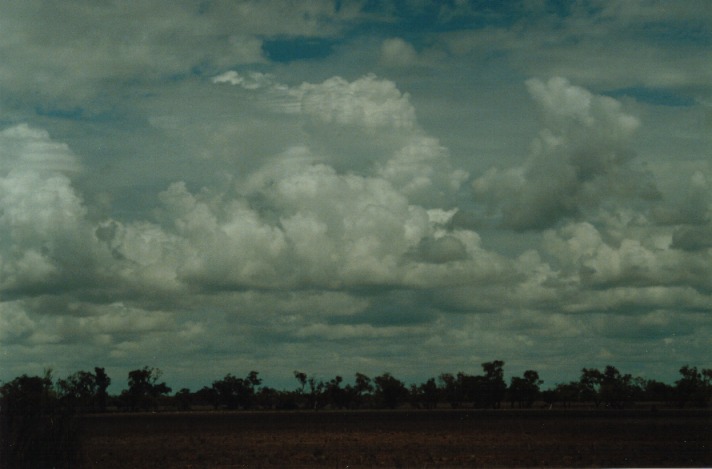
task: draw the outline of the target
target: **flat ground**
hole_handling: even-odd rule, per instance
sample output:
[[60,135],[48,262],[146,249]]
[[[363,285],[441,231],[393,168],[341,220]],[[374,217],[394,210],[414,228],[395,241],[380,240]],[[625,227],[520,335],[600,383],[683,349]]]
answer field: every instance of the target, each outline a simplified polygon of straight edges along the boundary
[[138,414],[110,414],[85,417],[82,441],[82,456],[84,466],[98,468],[158,468],[320,467],[343,468],[396,467],[418,468],[444,467],[712,467],[712,413],[699,411],[666,411],[499,410],[495,411],[462,410],[398,411],[201,412]]

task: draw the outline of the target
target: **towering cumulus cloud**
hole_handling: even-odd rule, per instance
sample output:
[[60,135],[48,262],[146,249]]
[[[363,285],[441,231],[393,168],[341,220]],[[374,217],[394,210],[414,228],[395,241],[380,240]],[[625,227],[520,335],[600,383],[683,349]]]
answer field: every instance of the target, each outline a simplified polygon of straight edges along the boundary
[[594,95],[582,88],[572,85],[564,78],[553,78],[546,82],[536,79],[526,81],[529,93],[539,107],[544,127],[531,144],[531,151],[525,162],[520,166],[504,170],[492,169],[473,183],[476,194],[501,211],[503,225],[519,230],[549,227],[565,217],[579,217],[584,211],[595,209],[604,198],[618,195],[650,197],[656,194],[655,188],[647,184],[648,176],[630,165],[633,154],[629,144],[631,137],[639,125],[638,119],[624,112],[619,102],[609,97]]
[[72,186],[68,175],[80,169],[78,161],[66,145],[54,142],[45,131],[32,128],[25,124],[0,131],[0,232],[0,289],[6,292],[43,291],[49,289],[61,288],[73,282],[72,276],[80,275],[88,258],[84,251],[85,209],[81,199]]

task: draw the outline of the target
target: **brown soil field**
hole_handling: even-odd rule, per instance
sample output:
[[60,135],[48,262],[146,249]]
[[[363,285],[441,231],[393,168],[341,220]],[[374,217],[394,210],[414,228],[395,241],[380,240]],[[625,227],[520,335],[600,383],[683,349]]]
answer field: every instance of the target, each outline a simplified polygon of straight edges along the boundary
[[350,468],[393,467],[419,468],[446,467],[712,467],[712,414],[708,411],[673,411],[493,410],[399,410],[394,411],[195,412],[140,414],[111,414],[88,416],[83,421],[81,465],[94,468],[192,468],[311,467]]

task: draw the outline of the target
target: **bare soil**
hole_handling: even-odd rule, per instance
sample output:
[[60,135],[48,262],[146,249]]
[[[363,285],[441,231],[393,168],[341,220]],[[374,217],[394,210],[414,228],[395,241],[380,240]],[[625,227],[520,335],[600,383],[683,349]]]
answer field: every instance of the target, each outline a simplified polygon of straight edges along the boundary
[[667,411],[498,410],[494,411],[468,410],[394,411],[196,412],[141,414],[105,414],[85,417],[83,423],[81,464],[93,468],[184,468],[313,467],[348,468],[397,467],[415,468],[450,467],[712,467],[712,413],[699,411]]

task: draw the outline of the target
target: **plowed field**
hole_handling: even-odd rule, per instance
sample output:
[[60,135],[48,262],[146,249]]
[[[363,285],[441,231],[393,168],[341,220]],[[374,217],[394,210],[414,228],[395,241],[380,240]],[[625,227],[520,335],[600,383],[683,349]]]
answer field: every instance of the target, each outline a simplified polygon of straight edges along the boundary
[[111,414],[85,417],[82,441],[83,465],[96,468],[159,468],[319,467],[342,468],[397,467],[418,468],[439,467],[712,467],[712,413],[697,411],[662,411],[501,410],[493,411],[463,410],[399,411],[198,412],[141,414]]

